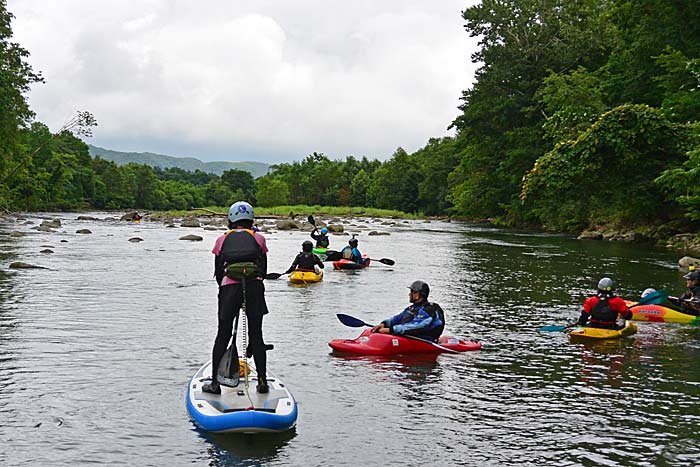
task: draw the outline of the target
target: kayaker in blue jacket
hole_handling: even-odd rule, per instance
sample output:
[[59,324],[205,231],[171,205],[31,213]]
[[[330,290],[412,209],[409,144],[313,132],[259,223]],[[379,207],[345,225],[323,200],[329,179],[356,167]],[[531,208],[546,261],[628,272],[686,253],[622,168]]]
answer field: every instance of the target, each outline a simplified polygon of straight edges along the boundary
[[316,242],[316,248],[328,248],[330,243],[327,235],[329,231],[326,227],[322,227],[319,234],[315,234],[318,230],[314,228],[310,235]]
[[395,316],[380,323],[372,328],[372,332],[397,335],[406,335],[418,337],[435,342],[441,335],[445,325],[444,312],[438,304],[427,302],[430,290],[428,283],[418,280],[409,285],[409,300],[412,304]]
[[353,261],[358,264],[364,264],[367,260],[363,258],[361,253],[357,247],[359,242],[355,237],[349,240],[349,245],[343,248],[341,251],[342,258]]

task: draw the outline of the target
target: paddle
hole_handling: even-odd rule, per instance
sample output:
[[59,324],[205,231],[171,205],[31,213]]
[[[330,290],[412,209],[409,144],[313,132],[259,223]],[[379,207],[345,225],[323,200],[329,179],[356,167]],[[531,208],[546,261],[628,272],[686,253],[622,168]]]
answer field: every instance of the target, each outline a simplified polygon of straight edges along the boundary
[[[640,299],[640,301],[633,305],[629,307],[631,309],[640,306],[652,304],[659,304],[663,302],[668,298],[669,294],[667,291],[661,290],[652,293]],[[551,332],[564,331],[573,327],[578,323],[575,322],[570,324],[563,326],[552,325],[544,326],[538,329],[539,332]]]
[[[325,261],[340,261],[343,257],[342,252],[331,250],[326,251],[326,257]],[[375,259],[370,258],[371,261],[378,262],[391,266],[395,265],[395,261],[391,259],[387,258]]]
[[314,229],[316,226],[315,220],[313,216],[313,215],[310,214],[307,219],[310,224],[314,226]]
[[[341,323],[349,327],[373,327],[374,325],[365,322],[357,318],[344,314],[336,314],[337,318],[341,321]],[[453,353],[459,353],[458,351],[444,347],[434,342],[414,336],[406,335],[400,336],[403,337],[427,343],[436,347],[446,352]]]
[[236,344],[239,314],[234,321],[234,331],[231,343],[224,354],[219,364],[216,375],[213,379],[218,381],[221,385],[229,387],[235,387],[239,385],[240,379],[240,372],[238,354],[236,348]]
[[283,275],[285,275],[288,273],[286,272],[282,273],[269,273],[265,275],[265,279],[274,280],[278,279],[279,278]]

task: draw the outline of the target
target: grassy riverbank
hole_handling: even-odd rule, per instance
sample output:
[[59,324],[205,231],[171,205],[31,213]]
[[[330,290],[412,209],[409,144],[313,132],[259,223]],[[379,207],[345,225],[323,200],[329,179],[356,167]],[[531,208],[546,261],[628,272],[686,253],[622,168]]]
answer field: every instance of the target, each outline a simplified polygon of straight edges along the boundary
[[[288,217],[292,214],[298,215],[306,217],[310,214],[317,216],[368,217],[411,219],[421,218],[421,216],[396,210],[392,210],[361,207],[331,206],[285,205],[287,206],[263,207],[254,207],[256,216],[271,216]],[[156,214],[175,217],[187,217],[208,215],[207,211],[203,210],[193,210],[181,211],[171,211],[153,212],[150,214]],[[210,206],[203,209],[223,214],[228,212],[228,206],[222,207]]]

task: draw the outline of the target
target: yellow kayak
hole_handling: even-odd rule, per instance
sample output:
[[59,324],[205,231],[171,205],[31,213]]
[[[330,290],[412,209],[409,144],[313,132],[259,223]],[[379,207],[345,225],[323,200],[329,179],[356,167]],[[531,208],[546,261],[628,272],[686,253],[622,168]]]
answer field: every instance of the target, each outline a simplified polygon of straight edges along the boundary
[[323,271],[320,271],[318,274],[313,271],[302,270],[298,270],[298,269],[290,273],[289,280],[290,283],[299,284],[320,282],[323,277]]
[[620,338],[632,335],[637,332],[637,326],[632,321],[627,320],[624,328],[618,330],[612,329],[606,329],[590,327],[578,327],[568,333],[570,338],[580,338],[603,339],[611,339]]

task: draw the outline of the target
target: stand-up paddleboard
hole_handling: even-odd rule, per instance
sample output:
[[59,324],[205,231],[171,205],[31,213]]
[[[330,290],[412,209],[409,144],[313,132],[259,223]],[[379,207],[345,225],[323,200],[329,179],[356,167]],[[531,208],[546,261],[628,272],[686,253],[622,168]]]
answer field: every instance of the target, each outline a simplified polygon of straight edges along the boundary
[[194,423],[204,430],[217,433],[249,433],[282,432],[292,428],[296,422],[298,411],[297,404],[293,396],[281,381],[268,373],[269,393],[261,394],[256,391],[257,375],[252,360],[247,360],[250,369],[249,386],[245,388],[244,377],[240,378],[240,385],[232,388],[221,385],[221,395],[203,392],[200,388],[211,380],[211,360],[198,370],[189,382],[187,397],[187,410]]

